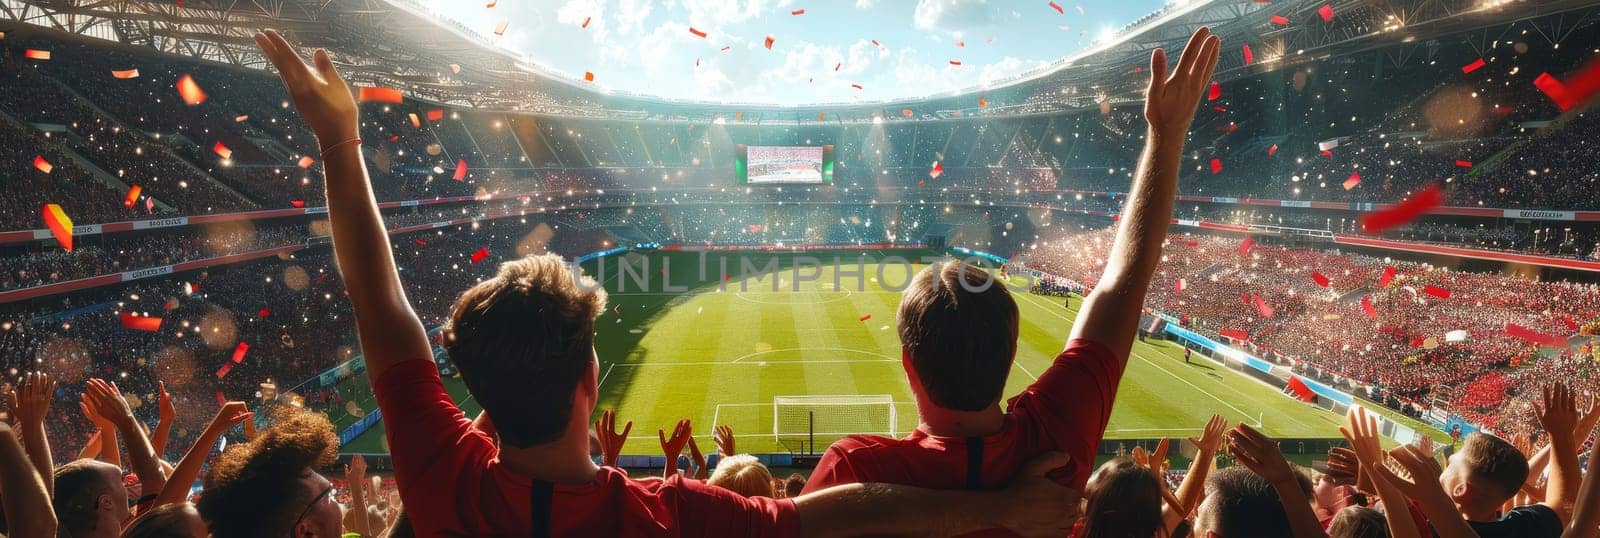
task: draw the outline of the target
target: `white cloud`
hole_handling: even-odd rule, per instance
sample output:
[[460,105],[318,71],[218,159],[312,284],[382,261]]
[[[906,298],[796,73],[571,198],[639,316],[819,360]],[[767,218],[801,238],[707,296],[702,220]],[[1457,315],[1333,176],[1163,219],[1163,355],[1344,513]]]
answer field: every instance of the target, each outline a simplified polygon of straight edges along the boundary
[[620,0],[616,16],[618,23],[617,31],[621,35],[627,35],[642,28],[644,22],[650,15],[653,9],[654,0]]
[[914,12],[913,19],[916,27],[922,29],[934,29],[954,32],[974,28],[988,26],[993,20],[992,8],[986,0],[918,0]]
[[997,80],[1024,72],[1046,64],[1047,62],[1040,60],[1030,60],[1007,56],[1000,60],[983,66],[978,77],[978,84],[986,86]]
[[720,28],[724,25],[739,23],[757,17],[768,10],[767,0],[682,0],[683,7],[689,12],[689,22],[699,28]]
[[875,0],[856,0],[854,5],[856,9],[870,9],[876,4]]

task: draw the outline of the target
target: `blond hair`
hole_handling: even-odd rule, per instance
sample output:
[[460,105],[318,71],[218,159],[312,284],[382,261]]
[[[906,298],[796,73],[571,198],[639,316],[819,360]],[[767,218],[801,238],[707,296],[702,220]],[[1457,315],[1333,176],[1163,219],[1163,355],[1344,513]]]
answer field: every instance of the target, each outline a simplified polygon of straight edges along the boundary
[[754,456],[742,454],[723,458],[718,464],[714,472],[707,482],[708,484],[724,488],[746,497],[776,497],[772,476],[767,468]]

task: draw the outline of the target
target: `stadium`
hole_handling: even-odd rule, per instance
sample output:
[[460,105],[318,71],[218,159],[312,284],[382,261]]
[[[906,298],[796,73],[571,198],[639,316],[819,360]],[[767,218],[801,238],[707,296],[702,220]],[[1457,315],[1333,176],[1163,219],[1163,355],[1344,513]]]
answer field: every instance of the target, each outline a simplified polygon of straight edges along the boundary
[[[913,1],[909,2],[495,2],[457,6],[428,1],[0,0],[0,393],[0,494],[8,536],[110,536],[958,534],[1001,527],[1015,534],[1095,536],[1600,536],[1600,476],[1592,467],[1600,405],[1600,128],[1591,109],[1600,81],[1600,4],[1574,0],[1180,0],[1164,3]],[[1060,452],[1068,460],[1035,477],[1031,460]]]

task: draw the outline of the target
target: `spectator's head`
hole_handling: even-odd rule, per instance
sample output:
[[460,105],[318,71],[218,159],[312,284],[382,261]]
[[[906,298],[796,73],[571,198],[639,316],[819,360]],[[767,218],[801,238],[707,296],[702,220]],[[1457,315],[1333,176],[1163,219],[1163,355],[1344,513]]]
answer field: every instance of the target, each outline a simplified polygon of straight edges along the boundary
[[1092,538],[1152,537],[1162,529],[1162,485],[1154,473],[1124,456],[1108,461],[1097,469],[1088,481],[1084,494],[1086,505],[1083,518],[1084,528],[1081,537]]
[[1200,538],[1263,538],[1289,536],[1293,534],[1278,494],[1266,480],[1241,465],[1217,471],[1209,477],[1205,485],[1206,495],[1195,516],[1194,535]]
[[79,459],[60,466],[53,472],[54,490],[52,505],[61,529],[75,537],[117,536],[130,513],[127,492],[122,483],[122,473],[116,466],[90,459]]
[[1004,284],[985,270],[958,262],[934,264],[913,276],[899,306],[898,314],[903,363],[919,401],[958,411],[981,411],[999,401],[1016,352],[1019,327],[1019,309]]
[[1328,538],[1388,538],[1389,532],[1385,516],[1380,512],[1371,508],[1359,506],[1350,506],[1339,511],[1332,520],[1327,530]]
[[806,486],[807,478],[799,473],[792,473],[784,482],[783,487],[785,495],[790,498],[799,497]]
[[743,454],[722,458],[707,482],[712,485],[724,488],[746,497],[766,497],[771,498],[776,496],[773,486],[773,478],[767,468],[754,456]]
[[1515,494],[1526,480],[1529,470],[1525,456],[1509,442],[1496,436],[1480,433],[1470,434],[1459,451],[1449,457],[1449,461],[1440,478],[1441,484],[1464,513],[1492,512]]
[[332,496],[333,485],[315,470],[334,464],[337,458],[337,436],[326,416],[286,406],[279,412],[274,424],[249,442],[231,447],[214,461],[204,480],[204,492],[197,507],[207,522],[212,535],[221,536],[276,538],[284,536],[309,537],[340,536],[342,512]]
[[206,524],[193,504],[184,502],[159,506],[141,515],[132,522],[123,533],[121,538],[205,538],[209,536]]
[[606,293],[589,276],[580,278],[555,254],[522,258],[502,265],[498,275],[467,290],[454,304],[444,336],[445,346],[470,391],[495,423],[501,442],[511,447],[525,448],[554,441],[570,433],[588,437],[588,424],[597,396],[597,363],[593,345],[594,321],[605,309]]

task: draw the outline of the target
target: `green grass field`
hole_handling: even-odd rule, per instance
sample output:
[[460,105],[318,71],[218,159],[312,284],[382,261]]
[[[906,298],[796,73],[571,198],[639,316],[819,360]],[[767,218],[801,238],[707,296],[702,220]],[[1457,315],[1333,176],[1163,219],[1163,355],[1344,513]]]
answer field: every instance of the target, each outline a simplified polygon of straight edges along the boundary
[[[643,290],[632,275],[619,273],[616,258],[608,259],[603,269],[590,262],[585,271],[602,275],[610,296],[610,310],[598,320],[596,344],[600,359],[601,408],[617,408],[619,419],[635,423],[624,454],[660,454],[655,429],[668,428],[681,418],[692,418],[703,449],[713,450],[709,435],[714,424],[727,424],[735,430],[741,452],[784,453],[800,449],[800,436],[775,435],[774,397],[810,395],[883,395],[897,403],[895,431],[902,435],[917,426],[916,408],[900,363],[894,316],[908,268],[898,263],[878,265],[869,260],[863,276],[840,276],[841,291],[834,290],[834,270],[822,267],[819,280],[801,283],[796,291],[789,255],[776,255],[786,269],[760,280],[747,278],[747,290],[740,291],[740,255],[760,269],[775,255],[759,253],[709,253],[703,278],[699,270],[699,253],[650,253],[647,271],[634,262],[635,272],[651,281]],[[1193,364],[1185,364],[1178,344],[1153,339],[1135,343],[1107,432],[1107,439],[1142,439],[1195,436],[1211,413],[1256,425],[1278,438],[1337,438],[1339,416],[1281,395],[1272,387],[1196,355]],[[1063,347],[1081,299],[1074,297],[1068,309],[1061,298],[1015,293],[1021,313],[1020,347],[1005,395],[1015,394],[1037,379]],[[834,413],[816,422],[853,420],[887,430],[887,405],[863,404],[819,408]],[[345,447],[346,452],[381,452],[381,424]],[[859,252],[810,253],[830,266],[836,254],[853,270]],[[457,379],[446,382],[469,414],[478,411]],[[778,424],[785,434],[805,432],[803,412]],[[670,262],[671,284],[690,291],[666,291],[660,270],[664,259]],[[925,251],[871,253],[875,258],[894,253],[908,259],[931,254]],[[815,441],[819,450],[838,435],[819,435]],[[719,290],[725,274],[735,275]]]

